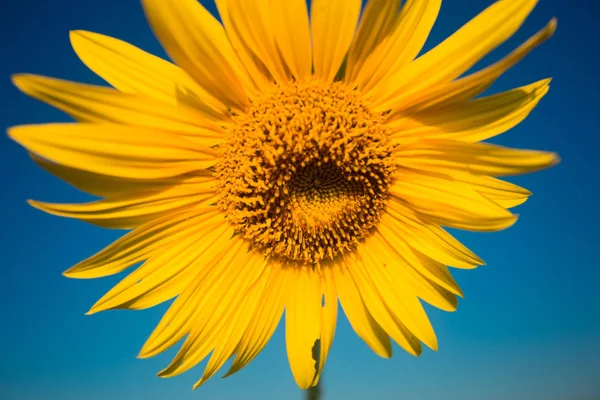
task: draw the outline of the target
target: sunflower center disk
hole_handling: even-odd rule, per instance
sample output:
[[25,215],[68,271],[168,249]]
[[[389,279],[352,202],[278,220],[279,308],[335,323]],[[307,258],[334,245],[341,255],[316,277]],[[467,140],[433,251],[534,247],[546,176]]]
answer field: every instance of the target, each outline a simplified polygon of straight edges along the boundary
[[267,255],[301,263],[317,263],[326,258],[333,259],[336,255],[353,248],[355,244],[366,236],[379,218],[393,172],[392,147],[387,137],[382,115],[371,112],[361,101],[355,91],[340,83],[325,86],[315,82],[280,87],[254,98],[245,113],[234,118],[235,122],[227,141],[220,149],[222,158],[216,169],[216,175],[220,182],[221,196],[219,202],[229,220],[246,239]]

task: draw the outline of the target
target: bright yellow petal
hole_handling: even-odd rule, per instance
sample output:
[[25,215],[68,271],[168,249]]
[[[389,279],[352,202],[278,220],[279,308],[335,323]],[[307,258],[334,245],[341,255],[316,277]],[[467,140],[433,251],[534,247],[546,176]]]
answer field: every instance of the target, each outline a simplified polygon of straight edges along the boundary
[[175,132],[192,139],[197,139],[206,146],[212,146],[223,141],[222,136],[224,131],[218,122],[211,121],[194,109],[183,105],[174,106],[140,95],[122,93],[113,89],[33,75],[16,75],[12,78],[14,84],[25,93],[60,109],[67,113],[80,122],[101,123],[114,123]]
[[244,334],[247,329],[256,310],[263,306],[265,290],[269,281],[270,270],[262,273],[259,279],[254,282],[251,286],[232,319],[229,320],[222,332],[203,374],[202,378],[194,385],[194,389],[203,384],[215,374],[235,352]]
[[228,18],[228,31],[232,30],[236,32],[253,54],[262,61],[277,83],[284,83],[288,81],[290,71],[298,78],[305,78],[311,73],[311,58],[310,36],[306,3],[302,0],[291,0],[283,2],[271,2],[267,0],[248,1],[242,0],[221,0],[219,9],[224,11]]
[[130,44],[115,38],[87,31],[72,31],[70,35],[72,47],[85,65],[118,90],[124,93],[140,94],[172,105],[185,104],[194,108],[206,116],[221,119],[226,118],[227,108],[219,101],[209,94],[196,83],[180,68],[167,61],[146,52]]
[[313,0],[311,8],[311,21],[313,48],[314,75],[325,82],[331,82],[337,74],[349,49],[353,39],[361,11],[361,0]]
[[312,75],[312,50],[309,20],[307,5],[305,0],[287,0],[283,1],[270,1],[270,19],[277,46],[287,66],[296,80],[306,80]]
[[388,123],[392,131],[391,136],[394,143],[404,143],[408,140],[429,139],[440,139],[476,142],[485,140],[510,130],[524,120],[549,90],[550,79],[546,79],[535,83],[502,93],[478,99],[456,103],[450,106],[439,108],[435,107],[419,112],[407,112],[400,118]]
[[80,262],[63,273],[67,277],[72,278],[85,279],[98,278],[116,274],[136,264],[149,258],[154,252],[158,252],[173,241],[174,233],[183,230],[188,224],[194,224],[194,217],[214,208],[210,207],[202,211],[196,210],[170,214],[152,221],[133,230],[94,255]]
[[301,389],[306,389],[314,385],[318,381],[321,352],[321,303],[322,299],[319,274],[310,267],[292,265],[286,268],[286,273],[290,274],[286,306],[286,326],[286,344],[289,363],[296,382]]
[[429,320],[418,298],[414,287],[410,283],[405,268],[398,266],[400,260],[392,258],[383,254],[374,254],[373,250],[377,242],[378,235],[374,234],[365,240],[364,245],[358,247],[357,251],[364,264],[363,273],[368,276],[370,280],[377,289],[381,297],[394,317],[398,320],[420,340],[433,350],[437,350],[437,339]]
[[166,350],[172,346],[197,326],[205,326],[217,308],[221,299],[237,276],[234,261],[247,259],[242,241],[232,236],[234,231],[230,226],[228,231],[219,237],[218,242],[212,245],[202,259],[197,262],[198,269],[196,275],[169,308],[140,351],[139,358],[146,358],[154,356]]
[[248,104],[247,89],[252,88],[252,84],[250,80],[233,49],[221,24],[196,0],[181,0],[175,1],[153,0],[143,0],[144,9],[148,20],[155,34],[171,58],[191,76],[201,86],[208,92],[223,102],[227,106],[242,109]]
[[372,280],[366,271],[366,267],[361,259],[354,254],[348,254],[344,256],[345,269],[339,273],[349,274],[352,278],[369,312],[377,322],[392,339],[400,346],[410,354],[417,356],[421,354],[422,350],[421,343],[417,338],[391,311],[386,304],[384,296],[388,293],[382,293],[377,285]]
[[497,78],[520,61],[535,48],[550,38],[554,33],[556,29],[557,23],[556,19],[552,19],[545,27],[504,58],[486,68],[444,85],[435,86],[420,93],[419,98],[414,98],[414,104],[405,104],[413,109],[420,110],[435,106],[441,107],[456,102],[462,101],[473,98],[482,93],[495,82]]
[[181,185],[212,181],[215,179],[210,171],[199,171],[189,175],[183,175],[159,179],[147,180],[120,178],[108,175],[90,172],[81,169],[73,168],[46,160],[34,154],[30,153],[31,158],[42,168],[51,174],[74,186],[75,188],[99,197],[112,197],[125,194],[146,193],[158,192],[177,185]]
[[403,172],[390,188],[391,200],[388,205],[392,209],[398,204],[403,206],[407,205],[416,211],[425,215],[432,221],[441,225],[461,229],[480,231],[494,231],[508,228],[516,222],[517,217],[512,214],[504,208],[486,198],[464,183],[425,174]]
[[[364,246],[362,252],[374,262],[383,266],[383,270],[391,279],[390,281],[391,287],[395,287],[397,292],[406,295],[402,297],[402,302],[406,307],[410,307],[410,304],[418,310],[417,303],[412,299],[405,296],[417,296],[433,306],[446,311],[455,311],[457,307],[457,302],[456,295],[423,275],[415,268],[410,263],[409,259],[395,246],[396,241],[390,240],[379,232],[374,232],[369,241],[368,247]],[[417,318],[422,319],[425,311],[422,313],[415,314]],[[426,329],[430,329],[430,324],[425,324]],[[400,319],[404,321],[405,317]],[[396,285],[400,282],[399,286]]]
[[483,261],[439,226],[428,222],[419,217],[408,207],[406,207],[401,204],[396,204],[387,211],[387,215],[382,216],[381,222],[378,228],[389,240],[399,238],[419,252],[431,258],[444,264],[459,268],[471,269],[479,265],[484,265]]
[[220,9],[225,11],[229,19],[230,29],[238,33],[241,38],[243,38],[245,44],[252,52],[265,66],[273,78],[278,82],[287,82],[287,75],[283,63],[277,48],[274,34],[271,23],[270,8],[266,0],[244,1],[246,0],[222,0]]
[[402,75],[403,67],[412,62],[422,49],[437,18],[441,5],[441,0],[409,0],[404,3],[394,29],[368,57],[354,80],[360,89],[368,93],[373,87],[376,91],[378,83],[396,80],[398,75]]
[[560,159],[555,153],[539,151],[515,149],[484,143],[471,143],[448,140],[435,140],[431,139],[412,142],[396,149],[396,164],[401,168],[408,168],[425,170],[451,174],[452,170],[466,171],[471,173],[495,176],[505,176],[529,173],[541,170],[556,165]]
[[387,80],[380,81],[375,89],[365,95],[373,98],[373,106],[375,110],[380,111],[402,108],[416,97],[421,98],[423,91],[438,85],[445,84],[460,76],[486,55],[513,35],[519,28],[536,4],[538,0],[500,0],[493,4],[439,45],[413,62],[401,69]]
[[109,124],[91,124],[54,124],[21,126],[10,128],[7,134],[14,140],[35,154],[60,164],[96,173],[118,177],[134,179],[157,179],[175,176],[208,168],[216,162],[216,152],[210,148],[199,145],[173,134],[154,130]]
[[391,357],[392,353],[391,343],[388,335],[375,320],[368,310],[359,293],[351,277],[344,267],[340,267],[332,269],[337,290],[342,308],[356,334],[378,355],[385,358]]
[[[377,228],[386,244],[396,252],[405,262],[405,266],[413,270],[417,273],[416,277],[423,277],[442,288],[453,294],[463,297],[463,292],[453,278],[448,268],[445,264],[440,263],[425,255],[419,252],[412,246],[412,242],[405,242],[399,234],[389,228],[390,224],[382,221]],[[409,272],[414,275],[414,272],[410,271]]]
[[[214,350],[221,340],[231,322],[237,319],[250,292],[264,271],[265,263],[263,257],[257,253],[252,253],[245,244],[232,262],[223,282],[227,287],[221,286],[210,301],[216,303],[216,308],[208,305],[199,309],[200,315],[190,321],[190,331],[188,336],[170,365],[158,374],[162,377],[171,377],[185,372],[200,362]],[[210,296],[207,292],[197,295]],[[192,306],[187,304],[183,307]]]
[[237,351],[237,355],[224,378],[240,370],[250,363],[262,350],[273,335],[282,316],[285,305],[285,298],[288,285],[287,279],[289,274],[281,270],[281,265],[271,262],[268,267],[272,270],[269,283],[264,296],[261,302],[261,306],[256,309],[250,321],[248,328],[241,339]]
[[491,177],[471,174],[467,172],[453,171],[452,174],[453,179],[467,184],[485,197],[505,208],[512,208],[524,203],[532,193],[521,187],[505,181]]
[[208,205],[216,200],[217,193],[214,188],[215,183],[210,181],[197,184],[181,185],[162,191],[154,193],[137,193],[120,195],[87,203],[75,204],[63,204],[29,201],[30,205],[50,214],[69,218],[73,218],[106,228],[117,229],[131,229],[165,215],[184,209],[190,209]]
[[117,308],[136,309],[146,308],[138,303],[141,299],[148,308],[170,299],[182,292],[198,272],[196,260],[204,255],[226,232],[226,222],[218,212],[212,212],[193,219],[195,224],[181,224],[182,231],[174,233],[174,240],[158,252],[151,254],[147,261],[127,276],[93,305],[88,314]]
[[229,13],[230,8],[227,0],[215,0],[216,5],[222,22],[231,45],[247,72],[253,84],[252,91],[258,91],[263,90],[273,83],[274,79],[264,64],[248,45],[247,40],[248,38],[242,35],[234,23]]
[[[322,298],[321,311],[321,319],[320,323],[321,329],[319,363],[318,370],[319,375],[313,383],[316,384],[325,365],[334,337],[336,328],[338,309],[338,298],[332,268],[325,267],[320,269]],[[335,264],[333,268],[338,267]]]
[[356,82],[356,76],[359,72],[365,61],[382,43],[392,32],[396,26],[396,23],[400,14],[399,11],[401,0],[370,0],[367,3],[363,12],[355,38],[349,50],[345,81],[349,83]]

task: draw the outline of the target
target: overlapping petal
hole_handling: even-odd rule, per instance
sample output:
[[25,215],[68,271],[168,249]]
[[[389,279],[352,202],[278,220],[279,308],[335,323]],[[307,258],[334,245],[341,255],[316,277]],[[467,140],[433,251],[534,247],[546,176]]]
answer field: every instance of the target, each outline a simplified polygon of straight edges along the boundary
[[11,138],[38,156],[69,167],[120,178],[149,180],[167,178],[203,170],[213,165],[216,161],[217,153],[212,149],[187,140],[175,134],[151,129],[110,124],[77,123],[79,124],[53,124],[20,126],[9,129],[8,134]]
[[387,123],[392,131],[390,135],[393,142],[401,144],[411,140],[428,139],[440,139],[473,142],[483,141],[508,131],[524,120],[549,90],[550,79],[546,79],[535,83],[502,93],[473,100],[462,101],[444,107],[438,106],[429,108],[422,111],[406,111],[400,116]]
[[436,47],[412,62],[399,69],[387,79],[381,81],[371,90],[364,95],[372,98],[374,109],[382,111],[404,108],[410,103],[421,97],[423,92],[436,86],[446,84],[463,74],[482,58],[513,35],[519,28],[536,4],[538,0],[500,0],[489,7]]
[[353,80],[358,88],[368,94],[380,82],[392,82],[403,74],[403,68],[411,63],[422,49],[437,18],[441,5],[441,0],[409,0],[404,3],[395,23],[393,30],[371,51]]
[[352,42],[359,19],[361,8],[361,0],[313,0],[311,10],[311,22],[313,45],[313,64],[315,77],[326,82],[333,81],[341,67]]
[[113,123],[147,128],[176,133],[209,147],[222,142],[224,131],[222,126],[225,122],[211,120],[196,109],[182,104],[175,106],[142,95],[123,93],[116,90],[98,86],[88,85],[51,78],[33,75],[15,75],[12,82],[26,94],[45,102],[64,111],[80,122],[97,123]]
[[214,181],[203,181],[179,185],[160,191],[146,193],[142,192],[118,195],[87,203],[75,204],[60,204],[35,201],[29,201],[30,205],[48,213],[59,216],[77,219],[106,228],[121,229],[131,229],[165,215],[185,209],[190,209],[208,205],[216,200],[217,194]]
[[252,83],[231,45],[221,24],[196,0],[144,0],[143,5],[149,22],[155,34],[171,58],[191,76],[200,86],[227,106],[241,109],[248,104],[247,91],[252,87]]
[[202,112],[209,118],[217,117],[222,118],[227,118],[227,108],[213,96],[209,94],[191,78],[179,67],[167,61],[146,52],[124,41],[104,35],[87,31],[71,31],[71,43],[76,53],[85,65],[121,92],[141,95],[174,105],[185,104]]

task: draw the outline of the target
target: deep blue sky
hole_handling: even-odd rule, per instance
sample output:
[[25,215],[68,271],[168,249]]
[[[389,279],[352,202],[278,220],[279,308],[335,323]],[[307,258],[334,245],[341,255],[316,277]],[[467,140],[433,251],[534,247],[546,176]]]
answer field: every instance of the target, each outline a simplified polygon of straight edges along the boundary
[[[557,168],[513,180],[534,192],[532,199],[518,209],[522,219],[511,230],[492,234],[458,233],[459,237],[489,264],[475,271],[456,271],[455,276],[467,295],[454,314],[427,308],[441,345],[438,354],[428,350],[417,360],[396,348],[392,360],[378,359],[355,335],[342,315],[324,375],[326,399],[457,399],[591,400],[600,398],[600,302],[597,295],[600,270],[598,263],[598,147],[600,143],[600,83],[598,42],[600,38],[600,4],[595,0],[542,0],[520,32],[485,61],[500,57],[543,26],[554,15],[560,20],[557,35],[498,81],[491,91],[499,91],[554,76],[550,92],[526,122],[497,140],[501,144],[558,151],[564,160]],[[216,377],[195,393],[189,389],[202,374],[202,367],[167,381],[154,376],[169,361],[174,351],[150,360],[137,360],[135,355],[167,306],[139,312],[109,312],[86,317],[82,314],[121,277],[89,281],[68,280],[60,272],[103,247],[120,234],[73,221],[46,215],[26,205],[25,199],[68,202],[87,199],[84,195],[38,169],[21,148],[2,135],[0,139],[1,204],[4,214],[1,221],[0,308],[0,400],[259,399],[300,399],[302,395],[294,382],[288,366],[281,326],[263,353],[247,369],[223,381]],[[147,26],[138,0],[4,0],[0,14],[2,61],[0,65],[0,126],[68,120],[63,114],[18,92],[9,82],[10,73],[29,72],[92,83],[102,83],[77,58],[69,46],[68,30],[85,29],[119,37],[155,54],[164,55]],[[434,45],[493,1],[489,0],[446,0],[428,46]],[[212,1],[204,2],[214,10]]]

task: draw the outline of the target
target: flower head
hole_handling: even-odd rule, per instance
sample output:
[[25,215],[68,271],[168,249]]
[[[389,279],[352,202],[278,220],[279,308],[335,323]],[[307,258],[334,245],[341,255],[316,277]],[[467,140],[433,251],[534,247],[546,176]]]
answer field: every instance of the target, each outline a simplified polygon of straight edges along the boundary
[[531,193],[498,177],[533,172],[556,164],[554,153],[512,149],[481,142],[517,126],[548,91],[549,78],[492,96],[479,97],[497,78],[555,32],[555,20],[506,57],[485,69],[463,76],[475,63],[514,34],[534,7],[536,0],[499,0],[439,45],[419,56],[440,8],[440,0],[370,0],[361,14],[361,0],[313,0],[310,15],[304,0],[216,0],[223,26],[195,0],[143,0],[144,9],[152,27],[174,64],[156,57],[119,40],[91,32],[73,31],[70,39],[81,60],[114,88],[98,87],[31,75],[15,75],[14,82],[22,91],[69,113],[77,123],[13,127],[8,135],[28,149],[37,164],[76,187],[102,199],[84,204],[55,204],[32,201],[32,205],[51,214],[79,219],[104,227],[131,230],[116,242],[65,272],[68,277],[88,279],[115,274],[142,263],[95,304],[89,313],[112,309],[143,309],[176,298],[141,350],[140,357],[152,357],[185,339],[173,362],[158,375],[168,377],[181,373],[211,356],[198,386],[208,379],[231,357],[235,357],[228,375],[247,365],[266,346],[284,311],[289,364],[300,388],[316,385],[333,341],[339,301],[354,330],[380,357],[391,357],[391,339],[413,355],[421,354],[421,343],[437,350],[437,339],[419,299],[451,312],[462,294],[446,266],[471,269],[484,263],[443,229],[447,227],[477,231],[494,231],[510,227],[517,219],[508,209],[523,203]]

